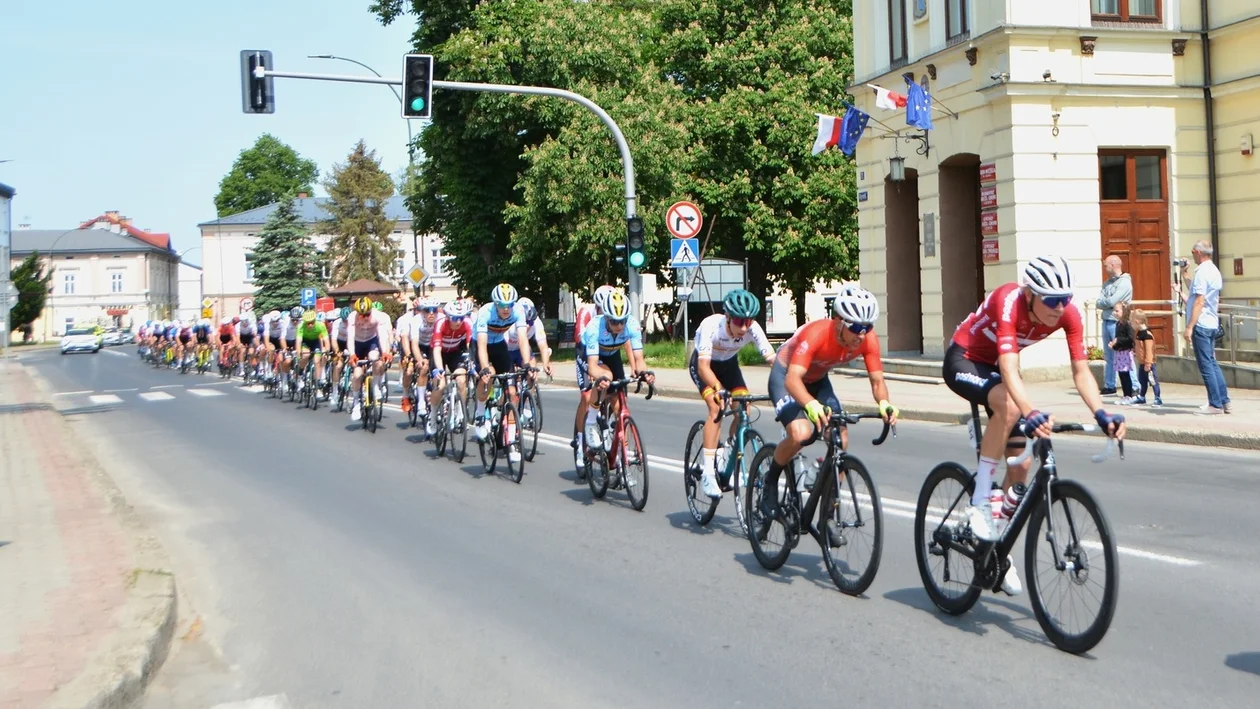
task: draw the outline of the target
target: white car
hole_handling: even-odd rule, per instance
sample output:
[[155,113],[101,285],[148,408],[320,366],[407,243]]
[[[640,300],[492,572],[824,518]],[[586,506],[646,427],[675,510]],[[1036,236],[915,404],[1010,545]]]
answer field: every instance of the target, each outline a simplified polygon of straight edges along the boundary
[[60,347],[62,355],[72,352],[87,351],[95,353],[101,349],[101,340],[92,329],[70,329],[61,339]]

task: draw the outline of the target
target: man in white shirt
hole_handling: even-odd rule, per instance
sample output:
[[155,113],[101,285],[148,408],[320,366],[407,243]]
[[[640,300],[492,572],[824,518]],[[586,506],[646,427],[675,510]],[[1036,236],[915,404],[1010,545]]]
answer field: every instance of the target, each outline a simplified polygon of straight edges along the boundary
[[1186,310],[1186,327],[1183,337],[1192,346],[1198,367],[1208,392],[1208,403],[1199,409],[1199,413],[1213,415],[1230,412],[1227,386],[1215,354],[1216,333],[1220,325],[1219,310],[1220,295],[1223,284],[1221,273],[1212,261],[1213,247],[1210,242],[1202,240],[1195,243],[1192,249],[1192,257],[1197,265],[1191,284]]

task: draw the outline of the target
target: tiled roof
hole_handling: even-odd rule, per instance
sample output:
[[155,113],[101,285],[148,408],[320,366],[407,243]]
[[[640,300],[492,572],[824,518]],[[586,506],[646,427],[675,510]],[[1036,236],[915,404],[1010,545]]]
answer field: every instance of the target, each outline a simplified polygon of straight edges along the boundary
[[75,230],[13,230],[12,235],[12,254],[17,255],[24,255],[36,250],[46,255],[51,248],[57,254],[72,252],[131,252],[158,251],[169,253],[168,249],[163,249],[146,240],[124,233],[117,233],[103,229],[82,228]]
[[161,249],[169,249],[171,244],[169,233],[153,233],[134,227],[130,223],[126,223],[115,213],[106,213],[81,223],[79,228],[89,228],[101,221],[105,221],[113,225],[119,226],[129,234]]
[[[198,227],[240,225],[263,225],[280,203],[273,203],[268,205],[198,224]],[[328,202],[327,198],[308,198],[296,198],[294,202],[300,221],[305,224],[312,224],[330,219],[331,215],[322,206]],[[403,197],[395,195],[385,202],[385,216],[389,219],[399,221],[412,221],[412,216],[405,204]]]

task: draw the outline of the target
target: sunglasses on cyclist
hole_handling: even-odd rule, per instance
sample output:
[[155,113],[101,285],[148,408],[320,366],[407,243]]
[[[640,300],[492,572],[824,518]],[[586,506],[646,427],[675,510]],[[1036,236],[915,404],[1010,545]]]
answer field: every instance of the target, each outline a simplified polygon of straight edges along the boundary
[[457,325],[463,322],[466,316],[447,316],[447,319],[451,322]]
[[855,335],[864,335],[873,329],[873,324],[869,323],[853,323],[847,325],[847,329]]
[[1041,296],[1040,298],[1047,307],[1051,309],[1056,309],[1060,307],[1066,307],[1072,300],[1072,295],[1067,295],[1065,296]]
[[752,318],[748,318],[732,317],[728,316],[728,322],[736,327],[745,327],[750,326],[754,319]]
[[439,309],[436,307],[423,307],[419,308],[420,312],[428,314],[436,313]]

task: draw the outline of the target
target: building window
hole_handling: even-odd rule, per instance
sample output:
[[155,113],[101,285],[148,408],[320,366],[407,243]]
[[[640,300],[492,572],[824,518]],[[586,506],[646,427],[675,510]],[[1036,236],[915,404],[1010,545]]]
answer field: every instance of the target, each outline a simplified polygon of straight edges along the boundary
[[123,293],[123,277],[124,275],[122,271],[112,271],[110,275],[111,280],[110,287],[110,293]]
[[66,333],[73,329],[76,319],[72,317],[66,317],[64,320],[62,334]]
[[774,304],[773,300],[767,299],[765,302],[765,308],[767,326],[773,319],[774,317]]
[[63,295],[75,295],[76,277],[76,273],[63,273]]
[[255,278],[254,255],[252,254],[246,254],[245,259],[245,281],[253,281]]
[[448,275],[447,263],[454,257],[445,255],[441,247],[430,249],[430,267],[432,271],[431,275],[435,277],[443,277]]
[[1110,21],[1158,23],[1162,21],[1162,13],[1161,0],[1091,0],[1092,20]]
[[1134,159],[1136,191],[1136,200],[1159,200],[1163,198],[1161,182],[1161,155],[1136,155]]
[[905,64],[907,60],[907,32],[905,12],[905,0],[889,0],[888,5],[889,14],[890,62],[893,67]]
[[1126,162],[1124,155],[1101,155],[1099,159],[1100,173],[1100,199],[1105,200],[1127,200],[1127,187]]
[[1126,151],[1116,150],[1100,151],[1099,160],[1100,200],[1105,201],[1163,201],[1166,197],[1165,181],[1166,161],[1163,151],[1144,149]]
[[946,0],[946,32],[948,41],[955,41],[969,37],[968,6],[967,0]]
[[397,250],[395,254],[396,256],[394,263],[394,270],[393,274],[396,279],[402,280],[406,271],[405,252],[401,250]]

